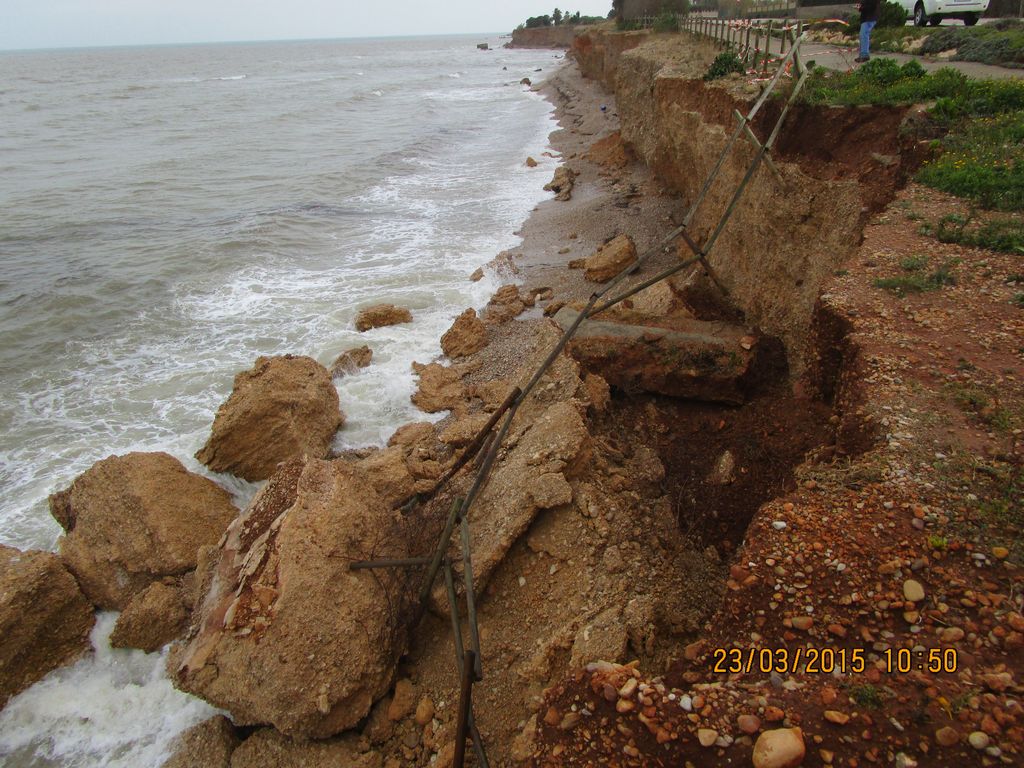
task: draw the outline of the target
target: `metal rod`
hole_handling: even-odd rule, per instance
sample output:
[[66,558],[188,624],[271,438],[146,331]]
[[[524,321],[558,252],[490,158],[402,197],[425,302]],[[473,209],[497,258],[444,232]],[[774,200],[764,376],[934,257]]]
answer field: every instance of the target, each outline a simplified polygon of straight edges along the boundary
[[457,720],[455,750],[453,764],[453,768],[463,768],[465,761],[465,749],[472,704],[472,694],[473,678],[471,672],[473,662],[474,650],[466,650],[466,658],[461,683],[459,706]]
[[461,680],[463,674],[464,652],[463,639],[460,624],[458,602],[455,591],[450,559],[446,555],[443,564],[444,577],[449,604],[453,635],[456,653],[458,672]]
[[393,559],[384,559],[372,561],[360,561],[354,562],[349,565],[349,570],[359,570],[383,568],[419,566],[425,565],[429,563],[431,559],[424,557],[419,558]]
[[468,516],[464,515],[461,520],[461,530],[463,565],[463,575],[467,608],[467,614],[470,637],[471,652],[474,656],[473,672],[476,680],[482,680],[482,663],[480,651],[480,642],[476,608],[475,593],[471,555],[471,541],[468,520]]
[[685,268],[699,262],[700,257],[693,257],[677,264],[665,270],[609,300],[603,303],[592,311],[588,317],[592,317],[600,313],[664,279],[673,275]]
[[462,499],[457,498],[453,502],[443,533],[434,554],[419,593],[420,612],[422,612],[437,574],[450,542],[451,536],[455,526],[462,503]]

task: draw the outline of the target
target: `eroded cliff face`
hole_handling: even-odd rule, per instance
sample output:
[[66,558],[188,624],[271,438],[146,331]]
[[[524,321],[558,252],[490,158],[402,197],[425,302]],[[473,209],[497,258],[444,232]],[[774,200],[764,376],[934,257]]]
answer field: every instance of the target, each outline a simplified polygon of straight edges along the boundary
[[[822,283],[859,245],[866,216],[887,204],[907,173],[900,132],[905,109],[813,108],[799,105],[789,114],[772,154],[777,173],[764,163],[755,173],[713,249],[710,261],[729,292],[729,301],[764,332],[782,339],[789,353],[791,371],[797,376],[806,369],[810,355],[808,335]],[[666,188],[681,194],[680,219],[712,171],[737,124],[736,112],[747,114],[760,89],[741,78],[708,84],[701,78],[717,51],[687,35],[600,32],[578,37],[572,51],[584,73],[615,90],[624,143],[648,165]],[[742,137],[733,147],[691,226],[690,235],[699,243],[707,243],[754,158],[756,149]],[[769,100],[754,120],[753,131],[763,141],[769,136],[782,108],[782,100]],[[705,276],[694,274],[687,288],[703,292]],[[691,256],[684,245],[680,256]]]
[[513,30],[510,47],[537,48],[570,48],[576,35],[580,28],[575,26],[567,25]]

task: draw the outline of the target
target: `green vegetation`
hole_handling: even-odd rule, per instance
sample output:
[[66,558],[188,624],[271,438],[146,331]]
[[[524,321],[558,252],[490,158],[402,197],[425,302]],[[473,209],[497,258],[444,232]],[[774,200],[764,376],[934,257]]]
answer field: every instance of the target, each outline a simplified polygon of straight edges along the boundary
[[929,547],[933,550],[946,550],[948,546],[948,538],[935,534],[929,536]]
[[995,430],[1002,432],[1007,432],[1011,430],[1015,421],[1013,415],[1005,408],[1000,405],[997,397],[979,386],[956,383],[952,383],[945,386],[956,404],[964,411],[976,414],[986,425]]
[[925,40],[921,52],[927,54],[933,54],[956,48],[957,53],[954,59],[962,61],[972,61],[990,64],[1024,64],[1024,25],[1018,20],[1007,19],[991,24],[978,25],[974,27],[956,26],[943,26],[935,29]]
[[870,61],[854,72],[844,73],[817,70],[811,72],[803,98],[811,104],[858,105],[890,105],[935,102],[929,113],[933,122],[948,133],[934,145],[942,153],[922,167],[917,179],[927,185],[972,200],[983,207],[1004,210],[1024,210],[1024,79],[974,80],[953,69],[943,69],[929,75],[915,60],[901,66],[893,59],[878,58]]
[[956,280],[952,273],[953,267],[957,264],[957,260],[948,261],[929,274],[921,274],[929,262],[925,256],[911,256],[901,261],[901,267],[909,274],[891,278],[882,278],[875,280],[874,286],[890,291],[901,298],[909,294],[927,292],[937,290],[946,285],[956,285]]
[[996,493],[980,502],[979,509],[983,516],[989,521],[997,525],[1011,526],[1017,529],[1024,524],[1024,469],[1016,467],[996,477],[997,485]]
[[849,689],[849,695],[858,705],[862,707],[875,709],[881,707],[883,703],[882,693],[877,687],[871,684],[852,685]]
[[529,29],[564,25],[581,25],[598,23],[606,19],[600,16],[584,16],[578,11],[574,13],[564,12],[556,7],[550,15],[546,14],[540,16],[530,17],[519,27]]
[[935,236],[940,242],[953,243],[1007,253],[1024,253],[1024,220],[1005,217],[996,217],[983,222],[975,222],[975,211],[966,215],[949,214],[941,218],[937,225],[926,224],[921,227],[922,234]]
[[679,18],[676,12],[672,11],[666,9],[654,19],[653,28],[655,32],[663,33],[678,32],[680,25]]
[[745,72],[745,67],[741,59],[733,51],[727,51],[717,55],[703,78],[705,81],[709,81],[724,77],[729,74],[735,72],[741,74]]
[[[879,17],[875,28],[872,33],[872,40],[874,44],[875,36],[879,30],[888,28],[897,29],[905,26],[908,16],[906,10],[899,4],[890,0],[883,0],[879,8]],[[844,23],[839,29],[849,36],[857,36],[860,28],[860,13],[844,13],[841,17]],[[829,29],[836,29],[836,26],[830,26]]]

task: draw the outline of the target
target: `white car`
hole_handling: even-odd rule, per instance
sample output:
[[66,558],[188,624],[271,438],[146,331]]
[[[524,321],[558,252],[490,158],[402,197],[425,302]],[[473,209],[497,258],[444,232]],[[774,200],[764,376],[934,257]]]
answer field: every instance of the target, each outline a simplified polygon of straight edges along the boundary
[[936,26],[945,18],[957,18],[963,20],[965,25],[972,26],[976,24],[982,14],[988,8],[989,0],[895,0],[911,15],[916,26],[921,27],[929,24]]

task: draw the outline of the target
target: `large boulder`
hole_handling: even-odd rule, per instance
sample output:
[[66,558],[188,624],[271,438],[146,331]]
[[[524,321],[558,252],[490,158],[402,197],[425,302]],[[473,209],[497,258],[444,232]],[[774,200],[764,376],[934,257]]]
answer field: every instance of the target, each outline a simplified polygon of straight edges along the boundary
[[406,630],[401,618],[410,575],[401,569],[349,571],[349,562],[381,555],[404,558],[410,545],[400,514],[391,512],[366,473],[344,460],[285,463],[228,530],[211,571],[203,580],[209,585],[193,616],[193,635],[170,656],[169,669],[176,686],[230,712],[237,725],[270,725],[294,737],[327,738],[357,724],[389,689],[397,660],[406,647]]
[[356,328],[360,333],[374,328],[412,322],[412,315],[409,309],[389,304],[380,304],[362,309],[358,314],[355,321]]
[[310,357],[286,355],[258,358],[253,369],[239,373],[235,378],[232,394],[218,409],[209,440],[195,457],[213,471],[228,472],[250,481],[265,480],[271,476],[279,463],[294,459],[326,457],[337,429],[344,423],[337,392],[326,369]]
[[479,319],[476,312],[473,308],[469,308],[458,317],[450,328],[441,338],[442,349],[447,356],[451,358],[463,357],[471,355],[485,347],[488,342],[487,328],[483,321]]
[[180,584],[168,584],[158,580],[131,599],[118,618],[110,638],[111,646],[117,648],[135,648],[150,653],[158,650],[170,642],[182,636],[187,628],[190,610],[186,595]]
[[11,697],[41,679],[52,670],[72,661],[90,648],[88,636],[94,624],[93,607],[81,592],[74,578],[64,567],[55,554],[37,551],[23,552],[0,544],[0,682],[0,708]]
[[592,255],[584,261],[585,276],[587,280],[603,283],[611,280],[637,260],[637,251],[634,243],[628,235],[620,234],[602,246]]
[[354,373],[359,369],[369,366],[372,360],[373,353],[369,346],[363,344],[363,346],[351,348],[340,354],[333,362],[330,370],[331,376],[336,378]]
[[195,568],[198,548],[216,543],[237,512],[228,493],[212,481],[187,471],[179,461],[165,453],[133,453],[105,458],[77,478],[67,490],[53,494],[49,499],[51,513],[67,532],[59,541],[59,551],[67,567],[73,572],[87,597],[99,608],[122,610],[133,596],[164,576],[180,576]]
[[217,715],[190,728],[184,732],[176,739],[174,752],[160,768],[229,768],[231,764],[231,756],[240,743],[240,739],[231,721],[223,715]]
[[443,411],[464,409],[468,395],[461,376],[457,370],[436,363],[422,364],[414,362],[412,366],[414,371],[419,377],[418,387],[411,397],[412,402],[421,410],[428,413],[435,413]]

